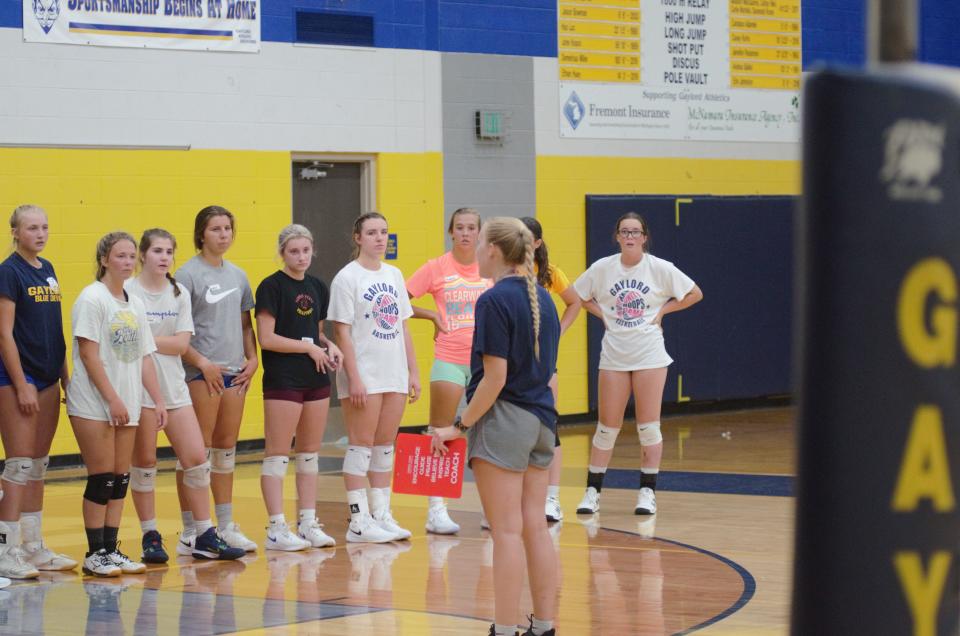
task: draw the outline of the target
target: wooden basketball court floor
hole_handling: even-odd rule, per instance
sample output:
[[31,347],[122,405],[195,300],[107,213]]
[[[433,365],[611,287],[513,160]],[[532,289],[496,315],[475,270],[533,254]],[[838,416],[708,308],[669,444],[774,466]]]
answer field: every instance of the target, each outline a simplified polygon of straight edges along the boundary
[[[777,634],[788,630],[793,513],[794,410],[779,408],[664,418],[665,455],[658,490],[658,513],[654,518],[633,515],[639,478],[639,446],[633,428],[624,427],[596,516],[576,516],[575,509],[582,493],[593,425],[562,428],[564,466],[561,497],[566,518],[550,530],[560,558],[561,580],[558,631],[563,634]],[[266,516],[259,493],[259,455],[251,455],[237,468],[234,517],[262,549],[238,562],[202,562],[174,555],[180,520],[170,465],[160,476],[157,493],[160,528],[172,560],[168,566],[152,566],[145,575],[99,580],[73,573],[43,574],[38,582],[16,583],[0,593],[0,634],[363,634],[486,634],[493,615],[492,540],[481,528],[475,484],[467,482],[463,499],[450,502],[451,514],[463,527],[456,537],[429,536],[423,529],[426,501],[414,496],[394,496],[394,516],[414,533],[411,541],[381,545],[346,545],[343,539],[348,516],[338,467],[343,448],[325,448],[318,506],[321,521],[338,542],[337,548],[293,553],[262,551]],[[80,511],[83,484],[78,471],[56,471],[48,487],[44,523],[47,544],[80,560],[85,548]],[[139,529],[131,500],[127,499],[120,548],[133,558],[139,558]],[[288,520],[294,517],[292,470],[286,484]],[[525,595],[522,607],[530,612],[529,598]]]

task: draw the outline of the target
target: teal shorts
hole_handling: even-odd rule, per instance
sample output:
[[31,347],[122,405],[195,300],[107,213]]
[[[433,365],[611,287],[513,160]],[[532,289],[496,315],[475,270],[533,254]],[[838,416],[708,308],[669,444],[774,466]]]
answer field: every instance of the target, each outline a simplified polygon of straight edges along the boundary
[[458,364],[437,359],[432,366],[430,376],[430,382],[443,381],[453,383],[463,387],[467,386],[470,380],[471,376],[469,365],[462,364]]

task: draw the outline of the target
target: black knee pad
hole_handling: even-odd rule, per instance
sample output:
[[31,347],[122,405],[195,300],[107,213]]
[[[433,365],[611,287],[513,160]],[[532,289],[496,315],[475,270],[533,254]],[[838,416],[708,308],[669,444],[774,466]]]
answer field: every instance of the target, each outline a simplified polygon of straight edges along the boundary
[[113,484],[112,494],[110,498],[114,500],[121,500],[125,498],[128,488],[130,480],[130,473],[117,474]]
[[83,498],[100,505],[106,505],[110,499],[114,490],[115,476],[113,473],[101,473],[88,476],[86,486]]

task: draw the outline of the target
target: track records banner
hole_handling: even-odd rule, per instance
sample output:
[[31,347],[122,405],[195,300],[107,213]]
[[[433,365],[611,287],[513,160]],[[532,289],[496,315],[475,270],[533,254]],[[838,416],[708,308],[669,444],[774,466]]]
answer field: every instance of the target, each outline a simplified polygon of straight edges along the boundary
[[560,130],[561,137],[725,141],[798,142],[800,131],[799,95],[802,57],[801,42],[800,0],[558,0],[558,43]]
[[31,42],[150,48],[247,52],[260,52],[260,0],[23,0],[23,40]]

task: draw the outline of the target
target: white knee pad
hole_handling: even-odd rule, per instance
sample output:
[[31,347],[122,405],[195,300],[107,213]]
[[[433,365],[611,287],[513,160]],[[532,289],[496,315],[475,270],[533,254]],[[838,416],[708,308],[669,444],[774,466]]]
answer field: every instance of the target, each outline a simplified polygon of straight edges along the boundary
[[315,475],[319,473],[318,464],[318,452],[313,452],[311,453],[297,453],[295,456],[295,472],[298,474],[311,474]]
[[5,466],[1,476],[3,480],[21,485],[26,485],[28,480],[28,476],[33,464],[32,458],[24,457],[10,457],[5,460]]
[[184,470],[183,481],[184,485],[190,488],[197,489],[205,489],[209,487],[210,481],[211,466],[209,461],[206,461],[201,464]]
[[130,488],[135,492],[145,493],[154,491],[157,471],[156,467],[149,468],[130,466]]
[[33,459],[33,464],[28,474],[28,480],[33,481],[44,481],[50,459],[48,455],[43,457]]
[[372,455],[370,465],[370,471],[375,472],[392,472],[394,463],[394,445],[390,445],[374,446],[372,450]]
[[607,426],[598,422],[596,431],[592,442],[593,446],[600,450],[612,450],[621,429]]
[[347,449],[344,459],[342,471],[346,474],[357,476],[366,476],[371,464],[372,448],[368,447],[356,446],[350,445]]
[[662,437],[659,420],[645,423],[638,423],[637,426],[638,435],[641,446],[651,446],[662,442]]
[[283,479],[286,475],[289,458],[286,456],[270,456],[264,458],[262,462],[261,475],[265,476],[276,477]]
[[210,453],[211,472],[218,474],[229,474],[234,472],[236,456],[236,447],[224,449],[216,448],[209,449]]

